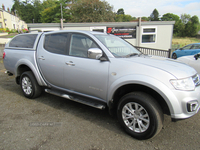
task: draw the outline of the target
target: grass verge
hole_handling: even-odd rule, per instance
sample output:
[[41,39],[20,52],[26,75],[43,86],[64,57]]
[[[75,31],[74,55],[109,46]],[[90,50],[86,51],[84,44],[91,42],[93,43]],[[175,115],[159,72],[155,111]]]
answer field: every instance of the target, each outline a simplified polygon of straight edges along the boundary
[[189,44],[194,43],[200,43],[200,39],[188,37],[183,38],[177,37],[173,37],[172,41],[172,45],[179,45],[179,47],[182,47]]

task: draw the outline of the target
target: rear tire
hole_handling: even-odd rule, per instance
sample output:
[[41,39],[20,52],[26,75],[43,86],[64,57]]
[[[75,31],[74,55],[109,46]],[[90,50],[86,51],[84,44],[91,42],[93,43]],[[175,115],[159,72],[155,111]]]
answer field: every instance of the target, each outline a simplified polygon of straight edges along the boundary
[[21,75],[20,80],[20,85],[23,93],[25,97],[32,99],[33,99],[40,96],[42,92],[42,88],[38,85],[37,80],[36,81],[35,77],[31,71],[26,71],[28,72],[25,72]]
[[128,134],[137,139],[148,139],[153,137],[160,132],[161,128],[162,130],[163,122],[164,118],[163,113],[158,103],[149,95],[145,93],[141,92],[132,92],[122,97],[118,105],[117,113],[119,122]]

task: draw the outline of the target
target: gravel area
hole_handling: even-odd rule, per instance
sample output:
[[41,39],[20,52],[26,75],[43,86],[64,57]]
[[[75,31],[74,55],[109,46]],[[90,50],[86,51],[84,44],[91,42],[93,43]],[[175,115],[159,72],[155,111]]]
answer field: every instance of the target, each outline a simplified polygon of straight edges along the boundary
[[120,126],[116,118],[111,117],[106,110],[103,111],[58,97],[45,93],[43,93],[41,97],[31,100],[24,97],[21,91],[20,86],[16,84],[14,76],[6,76],[2,58],[1,56],[0,61],[0,150],[19,150],[23,149],[30,150],[41,150],[45,149],[52,150],[63,150],[67,149],[72,150],[111,150],[109,149],[118,150],[130,150],[134,149],[151,150],[175,150],[180,149],[184,150],[191,149],[195,150],[200,148],[200,115],[199,113],[188,119],[176,122],[171,122],[170,116],[165,116],[164,126],[160,133],[155,138],[141,141],[135,139],[126,134]]

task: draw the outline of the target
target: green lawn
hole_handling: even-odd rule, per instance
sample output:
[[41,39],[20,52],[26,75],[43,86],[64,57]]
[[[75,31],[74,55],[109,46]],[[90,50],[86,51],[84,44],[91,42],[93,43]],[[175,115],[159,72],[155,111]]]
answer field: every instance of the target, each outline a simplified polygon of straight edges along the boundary
[[195,38],[191,38],[187,37],[183,38],[173,37],[172,41],[172,45],[175,45],[173,46],[179,45],[179,47],[182,47],[189,44],[194,43],[200,43],[200,39]]

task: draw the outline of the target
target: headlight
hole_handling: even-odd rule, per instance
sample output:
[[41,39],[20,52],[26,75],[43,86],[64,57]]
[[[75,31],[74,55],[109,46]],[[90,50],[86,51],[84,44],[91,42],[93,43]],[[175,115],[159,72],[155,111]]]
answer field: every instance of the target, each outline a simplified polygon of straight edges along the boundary
[[177,80],[178,79],[174,79],[170,80],[171,84],[173,85],[175,89],[180,90],[194,90],[195,89],[195,85],[193,81],[192,77],[188,77],[190,78],[181,79]]

